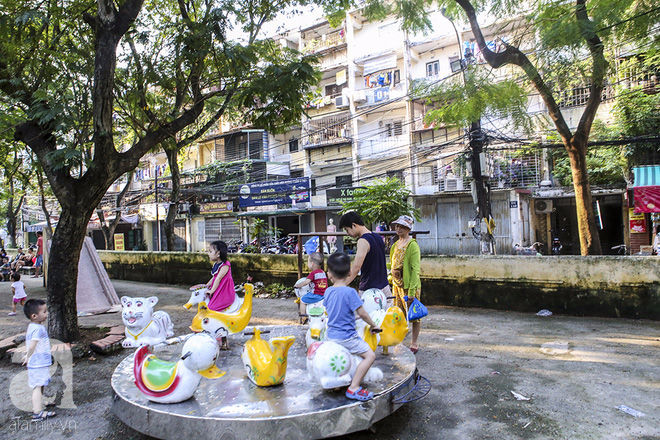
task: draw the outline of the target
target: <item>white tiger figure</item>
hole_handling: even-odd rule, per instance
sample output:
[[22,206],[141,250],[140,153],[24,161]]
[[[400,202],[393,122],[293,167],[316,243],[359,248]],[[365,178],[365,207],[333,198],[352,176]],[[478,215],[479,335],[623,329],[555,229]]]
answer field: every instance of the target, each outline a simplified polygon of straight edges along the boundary
[[122,343],[122,347],[127,348],[138,347],[142,345],[152,345],[163,341],[170,337],[174,336],[173,325],[170,317],[168,313],[163,311],[153,311],[154,306],[158,303],[158,298],[154,296],[149,298],[139,297],[132,297],[122,296],[121,301],[123,307],[122,312],[122,319],[125,325],[125,332],[126,338]]

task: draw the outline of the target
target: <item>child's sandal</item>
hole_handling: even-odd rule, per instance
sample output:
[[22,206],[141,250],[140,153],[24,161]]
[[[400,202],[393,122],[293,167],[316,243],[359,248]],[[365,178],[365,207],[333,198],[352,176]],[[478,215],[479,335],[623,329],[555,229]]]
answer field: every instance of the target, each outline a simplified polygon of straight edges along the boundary
[[32,420],[35,421],[42,421],[47,419],[48,418],[55,417],[56,413],[55,412],[47,411],[41,411],[40,413],[32,415]]

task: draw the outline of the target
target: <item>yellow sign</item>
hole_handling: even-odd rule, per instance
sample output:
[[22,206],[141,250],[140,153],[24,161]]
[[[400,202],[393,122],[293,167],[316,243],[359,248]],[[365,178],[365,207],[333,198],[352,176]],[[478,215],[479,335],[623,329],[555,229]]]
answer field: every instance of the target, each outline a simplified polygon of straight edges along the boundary
[[226,202],[218,202],[206,203],[200,204],[200,213],[210,213],[233,212],[233,201],[228,201]]
[[123,232],[118,234],[114,234],[114,249],[120,251],[124,251],[125,249],[125,245],[124,236]]

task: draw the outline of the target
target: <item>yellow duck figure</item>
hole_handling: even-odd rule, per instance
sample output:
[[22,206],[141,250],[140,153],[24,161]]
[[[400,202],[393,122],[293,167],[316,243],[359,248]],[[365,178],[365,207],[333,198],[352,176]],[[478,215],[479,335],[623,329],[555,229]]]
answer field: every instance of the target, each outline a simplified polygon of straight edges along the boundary
[[217,312],[209,309],[204,301],[198,304],[198,313],[194,316],[190,329],[194,332],[200,332],[205,331],[209,333],[217,339],[243,331],[247,326],[251,318],[252,310],[253,284],[244,284],[245,294],[241,307],[234,313],[229,313]]
[[408,332],[408,322],[406,318],[405,313],[402,309],[396,306],[393,306],[388,308],[384,315],[377,316],[372,318],[377,325],[383,330],[379,335],[378,346],[382,346],[384,355],[388,353],[388,347],[400,344],[405,338]]
[[288,350],[295,341],[295,336],[276,337],[272,338],[270,342],[263,340],[260,336],[261,331],[255,327],[253,336],[245,344],[241,355],[246,371],[248,378],[255,384],[259,386],[272,386],[281,384],[284,380],[286,375]]

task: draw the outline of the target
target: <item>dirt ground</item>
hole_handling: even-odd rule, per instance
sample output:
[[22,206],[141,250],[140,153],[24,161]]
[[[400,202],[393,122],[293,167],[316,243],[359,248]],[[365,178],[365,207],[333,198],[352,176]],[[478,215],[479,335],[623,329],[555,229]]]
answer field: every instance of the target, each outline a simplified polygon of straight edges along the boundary
[[[476,309],[429,307],[430,315],[424,320],[417,357],[420,373],[431,381],[433,388],[426,398],[405,405],[392,415],[374,426],[375,432],[361,432],[342,437],[349,439],[660,439],[660,322],[557,316],[543,317],[527,314]],[[76,409],[56,408],[58,415],[44,424],[29,424],[29,414],[13,406],[10,389],[12,380],[26,368],[12,362],[7,355],[0,362],[0,391],[4,397],[0,402],[0,438],[25,439],[150,439],[123,424],[110,411],[112,396],[110,377],[117,364],[127,355],[126,351],[111,356],[87,355],[75,360],[73,368],[73,401]],[[176,334],[185,334],[194,312],[182,308],[188,297],[187,287],[112,281],[119,296],[159,296],[157,309],[167,311],[173,319]],[[255,298],[251,324],[292,324],[296,322],[296,312],[292,300]],[[21,312],[15,317],[7,316],[11,302],[10,283],[0,284],[0,340],[24,332],[29,322]],[[120,313],[79,318],[82,326],[121,324]],[[41,279],[24,277],[29,297],[46,297]],[[62,374],[58,369],[51,391],[60,407],[65,399]],[[646,414],[637,418],[616,408],[625,405]],[[530,400],[517,400],[514,392]]]

